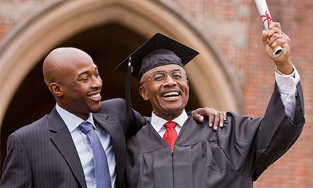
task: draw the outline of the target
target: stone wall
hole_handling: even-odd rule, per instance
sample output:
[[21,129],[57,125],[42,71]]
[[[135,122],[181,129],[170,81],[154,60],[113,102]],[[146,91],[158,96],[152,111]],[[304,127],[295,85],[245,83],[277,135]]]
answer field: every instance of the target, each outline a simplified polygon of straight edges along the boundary
[[[262,24],[253,1],[243,0],[162,0],[163,3],[173,5],[182,10],[191,17],[193,21],[216,45],[219,51],[223,53],[230,66],[236,71],[240,79],[243,96],[243,108],[245,114],[253,116],[262,116],[264,112],[273,88],[274,80],[274,66],[265,53],[261,39]],[[304,90],[306,119],[306,125],[302,135],[292,148],[280,159],[265,172],[255,184],[256,188],[266,187],[277,188],[302,188],[313,187],[313,139],[311,135],[313,132],[313,63],[313,20],[308,18],[313,12],[313,1],[309,0],[296,1],[288,0],[268,0],[268,5],[274,20],[281,22],[283,31],[289,35],[292,41],[291,52],[292,56],[292,60],[301,76],[301,81]],[[3,42],[11,33],[15,31],[16,27],[44,7],[58,0],[0,0],[0,47]]]

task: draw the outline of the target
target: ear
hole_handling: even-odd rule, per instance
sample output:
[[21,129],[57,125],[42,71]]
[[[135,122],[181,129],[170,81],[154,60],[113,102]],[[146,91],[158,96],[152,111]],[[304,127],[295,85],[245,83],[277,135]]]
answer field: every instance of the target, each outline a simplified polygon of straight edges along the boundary
[[63,96],[63,92],[60,84],[56,83],[50,83],[49,85],[49,89],[54,96],[58,97]]
[[139,92],[142,98],[146,101],[149,99],[148,96],[148,92],[144,86],[140,86],[139,88]]

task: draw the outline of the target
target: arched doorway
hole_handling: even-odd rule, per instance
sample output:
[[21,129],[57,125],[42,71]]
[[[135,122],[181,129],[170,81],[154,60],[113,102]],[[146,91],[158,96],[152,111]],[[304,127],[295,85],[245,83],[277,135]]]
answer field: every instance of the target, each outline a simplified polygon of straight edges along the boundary
[[[2,76],[0,97],[3,101],[0,112],[1,147],[1,159],[3,160],[5,148],[5,142],[9,133],[21,126],[31,122],[49,112],[55,103],[44,85],[41,74],[41,61],[50,50],[59,46],[73,46],[83,49],[91,55],[101,71],[104,83],[103,98],[124,97],[124,74],[114,71],[114,67],[132,51],[148,38],[157,32],[162,32],[200,51],[201,55],[195,59],[193,64],[187,67],[192,89],[190,106],[212,106],[219,109],[240,111],[240,95],[238,91],[238,84],[229,72],[223,60],[216,52],[212,44],[207,40],[189,23],[183,18],[160,2],[140,1],[126,1],[116,0],[92,1],[62,1],[51,6],[23,24],[5,41],[3,46],[0,50],[1,72]],[[148,115],[149,104],[144,104],[137,93],[138,83],[133,79],[132,88],[132,95],[138,97],[133,100],[134,107],[138,106],[142,113]],[[105,90],[110,87],[110,91]]]

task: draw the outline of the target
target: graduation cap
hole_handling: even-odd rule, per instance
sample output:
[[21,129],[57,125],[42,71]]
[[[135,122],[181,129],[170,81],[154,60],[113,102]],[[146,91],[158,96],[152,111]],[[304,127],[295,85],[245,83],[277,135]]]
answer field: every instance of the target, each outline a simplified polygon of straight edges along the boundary
[[156,67],[171,64],[176,64],[182,67],[200,53],[183,44],[171,38],[160,33],[157,33],[138,48],[119,64],[116,69],[127,73],[126,82],[126,110],[127,118],[131,123],[133,122],[131,102],[130,93],[130,81],[132,75],[140,80],[143,75],[148,71]]
[[131,59],[131,63],[133,67],[132,77],[133,76],[139,79],[143,76],[143,74],[153,68],[164,65],[171,64],[175,64],[179,65],[183,67],[185,65],[196,56],[200,53],[179,42],[171,38],[160,33],[157,33],[151,38],[143,44],[119,64],[116,68],[117,69],[126,73],[130,58]]

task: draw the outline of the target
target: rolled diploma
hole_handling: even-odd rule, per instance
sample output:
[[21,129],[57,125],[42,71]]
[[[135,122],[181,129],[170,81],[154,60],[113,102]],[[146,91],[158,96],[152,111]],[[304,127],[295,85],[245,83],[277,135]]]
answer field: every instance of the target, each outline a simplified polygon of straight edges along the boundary
[[[272,21],[271,17],[267,4],[265,0],[255,0],[256,5],[258,9],[260,15],[262,19],[262,22],[264,25],[265,30],[268,31],[270,30],[270,25]],[[278,57],[283,52],[283,48],[280,46],[278,46],[273,53],[273,55],[274,57]]]

